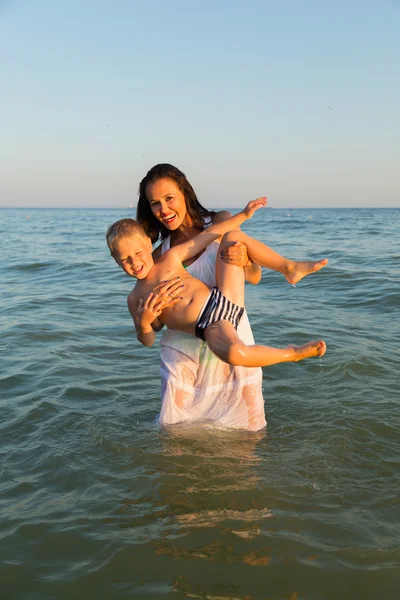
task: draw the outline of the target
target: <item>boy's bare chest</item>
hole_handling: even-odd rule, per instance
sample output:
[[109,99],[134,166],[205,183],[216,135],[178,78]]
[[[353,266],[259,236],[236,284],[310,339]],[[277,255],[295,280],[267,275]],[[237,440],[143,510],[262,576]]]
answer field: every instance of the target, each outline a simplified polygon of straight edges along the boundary
[[163,265],[161,269],[157,265],[154,269],[151,277],[146,278],[146,280],[138,281],[135,287],[135,295],[142,297],[146,297],[157,286],[167,281],[170,281],[176,278],[184,279],[188,277],[188,274],[182,265]]

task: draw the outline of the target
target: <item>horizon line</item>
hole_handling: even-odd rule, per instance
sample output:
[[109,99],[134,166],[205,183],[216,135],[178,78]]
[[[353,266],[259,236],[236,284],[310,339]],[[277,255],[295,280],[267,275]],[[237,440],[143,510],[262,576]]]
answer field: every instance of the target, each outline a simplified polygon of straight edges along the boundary
[[[138,207],[134,206],[103,207],[93,206],[19,206],[15,207],[11,206],[0,207],[0,210],[134,210]],[[400,206],[329,206],[288,206],[276,207],[268,205],[265,209],[282,210],[308,210],[341,209],[345,210],[364,209],[399,209]],[[243,208],[242,206],[215,206],[212,210],[235,210]]]

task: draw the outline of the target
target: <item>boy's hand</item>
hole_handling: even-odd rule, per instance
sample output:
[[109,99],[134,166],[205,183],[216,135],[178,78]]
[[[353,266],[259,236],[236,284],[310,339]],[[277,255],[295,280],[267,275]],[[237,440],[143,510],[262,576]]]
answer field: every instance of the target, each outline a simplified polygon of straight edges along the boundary
[[143,332],[149,331],[152,329],[151,325],[161,314],[164,307],[164,303],[156,294],[150,293],[144,302],[142,298],[140,298],[137,310],[136,318],[137,324],[137,329]]
[[242,212],[249,219],[250,219],[256,211],[262,207],[267,205],[267,197],[261,197],[249,202]]

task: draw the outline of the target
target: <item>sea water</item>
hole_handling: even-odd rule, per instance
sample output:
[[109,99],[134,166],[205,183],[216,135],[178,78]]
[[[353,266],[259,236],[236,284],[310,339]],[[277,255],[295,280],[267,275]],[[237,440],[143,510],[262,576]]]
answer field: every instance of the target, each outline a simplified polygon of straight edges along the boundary
[[400,209],[265,209],[244,225],[244,230],[291,258],[329,258],[329,266],[292,287],[279,273],[264,271],[260,285],[246,287],[246,304],[257,342],[279,346],[323,338],[329,347],[324,358],[273,366],[263,369],[263,388],[268,425],[266,430],[258,433],[184,427],[158,428],[153,422],[160,408],[159,347],[144,348],[137,342],[125,299],[133,283],[110,258],[104,239],[106,229],[114,220],[134,214],[128,210],[4,209],[0,211],[1,248],[0,253],[0,599],[22,600],[78,599],[184,599],[393,600],[400,597],[400,358]]

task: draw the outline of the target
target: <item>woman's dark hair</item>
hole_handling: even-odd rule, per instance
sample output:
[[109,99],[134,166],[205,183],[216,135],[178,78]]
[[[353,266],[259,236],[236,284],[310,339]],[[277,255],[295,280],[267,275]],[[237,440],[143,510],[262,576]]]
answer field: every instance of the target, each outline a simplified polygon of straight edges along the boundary
[[201,205],[191,185],[187,179],[184,173],[172,165],[168,164],[158,164],[150,169],[139,185],[139,198],[137,206],[137,221],[141,224],[153,243],[155,243],[159,238],[164,239],[169,236],[171,232],[159,221],[155,217],[152,212],[146,193],[147,186],[161,179],[166,178],[173,180],[176,184],[184,196],[185,200],[187,213],[196,229],[203,230],[205,225],[205,221],[206,217],[213,217],[216,211],[209,211]]

